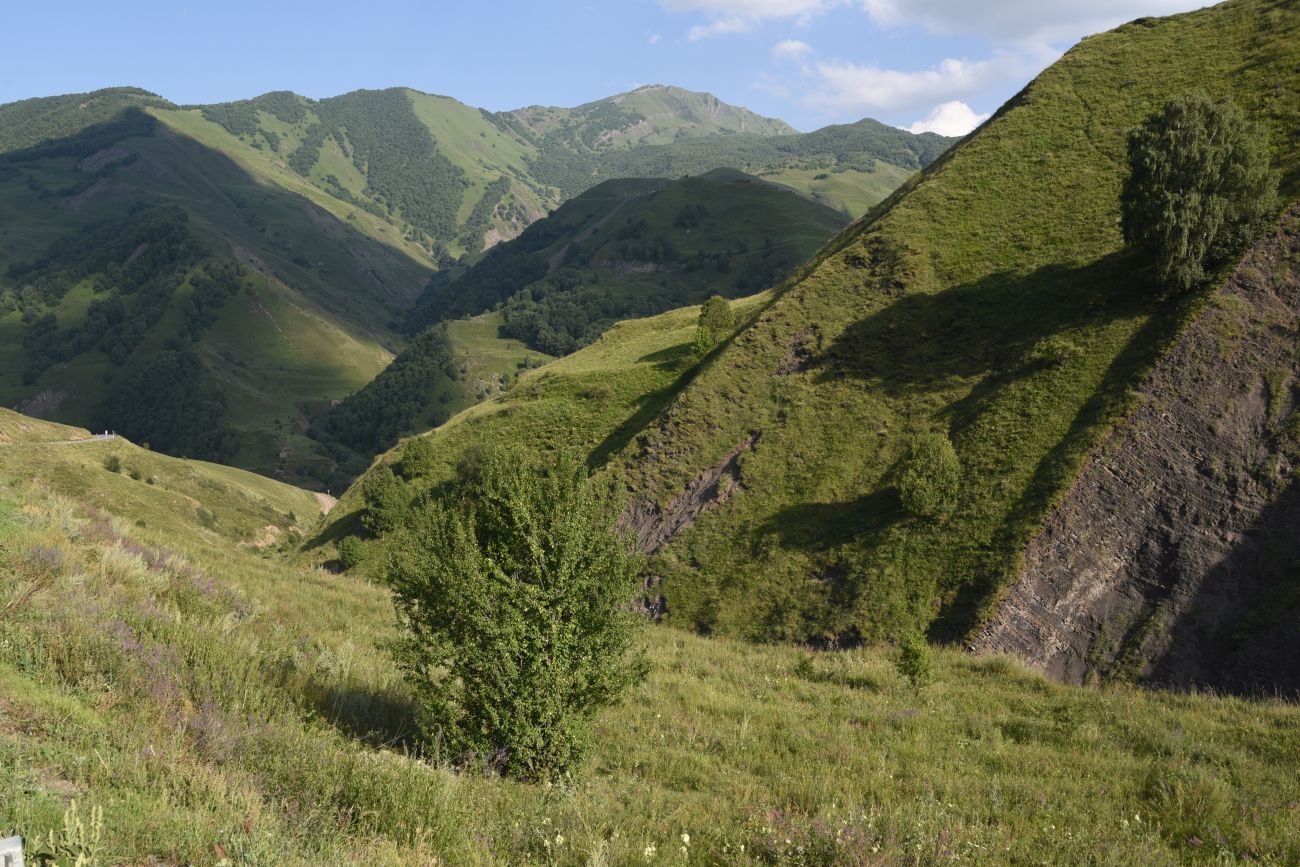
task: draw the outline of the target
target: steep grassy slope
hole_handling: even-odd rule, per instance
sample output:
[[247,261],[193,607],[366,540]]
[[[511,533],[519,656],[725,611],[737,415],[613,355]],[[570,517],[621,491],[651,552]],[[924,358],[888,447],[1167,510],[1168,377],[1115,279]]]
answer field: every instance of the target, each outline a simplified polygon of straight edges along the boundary
[[[987,616],[1052,502],[1066,489],[1095,445],[1132,407],[1132,389],[1200,304],[1199,297],[1162,297],[1121,248],[1117,199],[1125,167],[1126,132],[1166,99],[1199,89],[1232,98],[1273,128],[1287,196],[1295,196],[1300,155],[1293,138],[1300,110],[1294,87],[1300,15],[1293,5],[1254,0],[1161,20],[1144,20],[1086,40],[1026,88],[979,131],[836,241],[778,292],[755,322],[674,389],[659,393],[615,436],[595,418],[574,414],[552,436],[589,450],[600,443],[591,463],[610,466],[634,491],[628,518],[645,548],[656,553],[650,568],[668,620],[700,630],[752,638],[834,643],[881,640],[920,628],[946,641],[964,637]],[[895,492],[895,474],[912,435],[933,430],[950,434],[963,466],[959,507],[946,522],[907,518]],[[433,435],[451,463],[455,458],[454,423]]]
[[[663,537],[662,524],[685,508],[692,481],[736,453],[736,492],[662,547],[656,562],[672,619],[698,628],[758,638],[869,641],[919,627],[943,639],[963,636],[985,616],[1049,505],[1071,481],[1088,452],[1130,406],[1130,389],[1178,327],[1194,300],[1160,297],[1120,249],[1117,196],[1125,167],[1125,132],[1166,99],[1197,89],[1231,97],[1273,127],[1279,161],[1292,179],[1300,157],[1292,136],[1300,115],[1295,86],[1300,10],[1291,3],[1236,2],[1179,17],[1138,22],[1082,42],[880,212],[849,231],[698,377],[622,459],[623,473],[642,498],[642,537]],[[894,476],[910,435],[936,429],[951,435],[963,465],[960,507],[946,523],[908,519],[894,493]]]
[[979,649],[1013,653],[1061,679],[1076,682],[1099,676],[1176,686],[1300,696],[1300,538],[1300,406],[1300,207],[1291,207],[1278,231],[1262,238],[1141,384],[1139,408],[1111,433],[1028,546],[1022,568],[992,617],[972,642]]
[[[573,784],[542,789],[500,780],[478,768],[410,755],[409,699],[383,647],[393,633],[387,593],[367,581],[269,559],[220,539],[158,527],[151,502],[119,497],[106,513],[14,477],[0,469],[0,833],[33,838],[59,826],[73,799],[82,821],[104,809],[100,863],[649,864],[1055,863],[1294,863],[1300,856],[1294,705],[1055,686],[1002,657],[976,660],[941,651],[934,685],[916,691],[897,675],[888,652],[869,650],[816,654],[702,638],[664,627],[648,627],[643,638],[652,664],[648,681],[599,723],[593,757]],[[202,508],[224,514],[207,489],[191,489]]]

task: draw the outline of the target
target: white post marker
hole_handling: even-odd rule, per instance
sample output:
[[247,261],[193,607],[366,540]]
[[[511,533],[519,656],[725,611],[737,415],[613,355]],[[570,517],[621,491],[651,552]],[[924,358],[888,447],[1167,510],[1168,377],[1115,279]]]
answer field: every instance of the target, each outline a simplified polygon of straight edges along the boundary
[[14,837],[0,839],[0,867],[24,867],[22,841],[21,837]]

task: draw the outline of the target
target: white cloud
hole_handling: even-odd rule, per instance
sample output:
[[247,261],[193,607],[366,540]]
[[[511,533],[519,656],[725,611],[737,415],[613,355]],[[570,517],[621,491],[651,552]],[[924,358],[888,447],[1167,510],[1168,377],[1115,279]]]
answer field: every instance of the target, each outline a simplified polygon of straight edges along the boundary
[[800,61],[814,50],[808,43],[798,40],[788,39],[776,44],[771,51],[772,56],[775,60],[782,61],[788,60],[793,61]]
[[658,44],[661,42],[662,38],[661,34],[655,33],[648,36],[647,41],[648,44],[653,46]]
[[815,67],[818,83],[807,99],[808,104],[838,115],[872,113],[892,114],[902,111],[912,113],[922,106],[933,105],[971,96],[1010,81],[1023,80],[1029,72],[1025,58],[1019,54],[998,52],[988,59],[974,61],[950,58],[929,69],[917,71],[903,71],[846,62],[818,62]]
[[1210,5],[1204,0],[1034,0],[988,0],[978,3],[967,0],[862,0],[862,6],[876,23],[887,26],[918,26],[935,33],[972,35],[977,34],[1002,42],[1058,45],[1072,43],[1085,35],[1108,29],[1138,17],[1167,15]]
[[964,102],[955,100],[937,105],[925,119],[911,124],[907,129],[912,133],[932,132],[947,136],[964,136],[989,117],[988,113],[982,114],[977,113]]
[[697,40],[719,35],[747,32],[765,21],[794,19],[803,23],[835,6],[842,5],[846,0],[659,0],[660,6],[669,12],[701,14],[707,18],[707,23],[694,26],[688,31],[688,39]]

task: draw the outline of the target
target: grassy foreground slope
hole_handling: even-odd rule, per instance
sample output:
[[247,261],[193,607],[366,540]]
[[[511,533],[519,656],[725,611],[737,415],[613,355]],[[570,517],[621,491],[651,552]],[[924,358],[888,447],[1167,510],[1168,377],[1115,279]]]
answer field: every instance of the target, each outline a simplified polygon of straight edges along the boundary
[[[1300,778],[1294,773],[1300,718],[1292,705],[1112,688],[1084,689],[1053,685],[1009,660],[937,653],[935,683],[918,691],[899,677],[887,650],[818,653],[694,636],[668,627],[647,627],[643,638],[653,667],[646,683],[600,721],[592,759],[573,783],[544,788],[503,781],[477,768],[411,755],[408,697],[385,652],[394,619],[385,590],[369,581],[275,560],[221,538],[159,525],[154,515],[167,501],[113,495],[101,510],[33,481],[25,464],[0,466],[0,832],[32,838],[59,827],[73,800],[82,821],[104,809],[100,863],[291,864],[927,864],[936,862],[1133,864],[1236,863],[1293,864],[1300,858]],[[214,515],[231,513],[196,484],[189,493]],[[645,330],[636,338],[648,352],[672,339],[668,320],[660,338]]]
[[[656,560],[671,620],[706,631],[794,641],[873,641],[927,626],[935,638],[959,639],[983,618],[1051,502],[1070,484],[1083,458],[1127,409],[1130,391],[1195,301],[1161,297],[1121,247],[1118,204],[1129,130],[1166,100],[1196,90],[1231,98],[1270,127],[1287,194],[1294,197],[1300,154],[1292,135],[1299,121],[1300,7],[1293,3],[1243,0],[1172,18],[1147,19],[1086,39],[1024,89],[986,124],[909,184],[883,208],[845,233],[694,381],[621,458],[626,479],[645,499],[668,511],[689,482],[739,448],[738,490],[669,543]],[[946,522],[922,522],[903,514],[893,483],[910,435],[932,429],[950,434],[964,468],[957,512]]]

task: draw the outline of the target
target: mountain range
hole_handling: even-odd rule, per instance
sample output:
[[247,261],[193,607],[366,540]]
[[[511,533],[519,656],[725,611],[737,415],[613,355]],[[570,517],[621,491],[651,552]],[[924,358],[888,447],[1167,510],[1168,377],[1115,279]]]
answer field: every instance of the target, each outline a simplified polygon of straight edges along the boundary
[[[805,135],[709,96],[669,87],[648,87],[572,109],[532,108],[496,114],[409,89],[357,92],[316,102],[285,91],[213,106],[179,106],[139,89],[122,88],[0,105],[0,401],[33,415],[122,432],[165,452],[214,458],[306,483],[322,484],[333,472],[334,459],[305,434],[315,416],[373,380],[428,319],[429,303],[411,318],[432,277],[466,265],[485,248],[514,237],[568,199],[611,175],[673,178],[726,166],[749,169],[854,216],[884,196],[949,143],[934,135],[916,136],[872,122]],[[491,358],[505,349],[476,342]]]
[[[389,91],[314,102],[281,93],[236,108],[181,108],[133,90],[0,106],[0,382],[30,412],[122,418],[127,438],[0,409],[0,839],[19,834],[33,863],[316,864],[1300,864],[1300,7],[1294,0],[1233,0],[1187,14],[1140,19],[1083,40],[942,154],[876,143],[874,173],[830,149],[870,123],[800,136],[740,111],[660,87],[572,110],[450,112],[470,134],[406,151],[404,114],[442,99]],[[1133,132],[1172,106],[1207,106],[1242,123],[1279,203],[1203,281],[1184,289],[1124,237]],[[622,698],[590,713],[583,757],[556,782],[510,776],[506,746],[448,747],[450,708],[509,735],[605,689],[592,622],[607,608],[635,626],[640,669]],[[542,686],[519,699],[526,712],[482,713],[465,683],[480,677],[495,701],[529,668]],[[861,208],[827,205],[841,181],[883,173],[887,150],[902,182],[881,199],[853,183]],[[418,196],[440,156],[465,174],[454,222],[447,202]],[[459,159],[511,143],[522,174],[472,174]],[[636,561],[618,594],[564,592]],[[915,509],[916,477],[946,491],[946,509]],[[466,645],[482,650],[465,679],[442,677]],[[330,495],[228,465],[237,463],[331,487]],[[446,604],[458,580],[484,591],[464,606]],[[422,570],[448,577],[412,603]],[[542,500],[537,494],[585,484],[583,498]],[[828,163],[782,149],[811,141]]]

